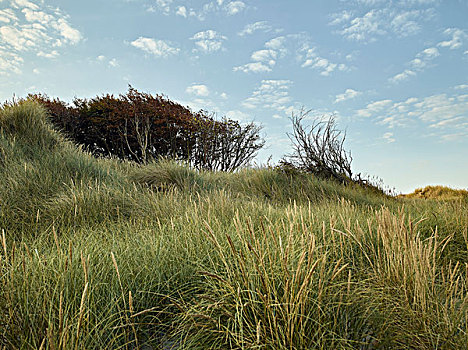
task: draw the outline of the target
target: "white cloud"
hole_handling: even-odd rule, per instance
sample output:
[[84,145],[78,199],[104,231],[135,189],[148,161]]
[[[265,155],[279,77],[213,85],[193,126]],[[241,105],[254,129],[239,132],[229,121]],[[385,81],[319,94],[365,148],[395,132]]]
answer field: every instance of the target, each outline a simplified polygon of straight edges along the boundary
[[400,0],[399,3],[400,6],[426,6],[435,4],[439,2],[441,0]]
[[407,79],[411,76],[415,76],[416,74],[414,71],[407,69],[402,72],[397,74],[388,80],[393,83],[398,83]]
[[264,43],[264,49],[254,51],[251,55],[252,62],[242,65],[234,67],[233,71],[254,72],[270,72],[277,63],[286,57],[291,53],[295,53],[295,57],[291,57],[290,62],[300,62],[302,67],[311,67],[319,71],[321,75],[326,76],[330,75],[333,71],[345,71],[349,69],[347,65],[343,63],[338,63],[332,62],[328,59],[320,56],[316,53],[316,48],[309,48],[310,39],[308,35],[301,33],[297,34],[291,34],[276,37]]
[[58,30],[64,39],[68,42],[72,44],[77,44],[82,38],[82,37],[81,33],[77,30],[71,27],[65,19],[61,18],[59,18],[57,22],[51,22],[51,26]]
[[[286,36],[280,36],[272,39],[266,42],[264,45],[265,48],[278,51],[278,56],[283,57],[288,53],[288,49],[286,48],[287,38]],[[294,36],[289,36],[292,37]]]
[[468,94],[454,95],[450,96],[446,94],[438,94],[419,99],[415,98],[409,98],[405,101],[395,102],[387,100],[378,101],[369,105],[365,108],[356,111],[356,115],[359,117],[373,118],[377,123],[393,128],[397,126],[404,127],[416,122],[419,122],[418,130],[419,134],[424,133],[424,126],[440,133],[438,136],[462,132],[468,135]]
[[399,13],[393,18],[390,24],[392,30],[400,36],[404,37],[416,34],[421,30],[421,27],[417,20],[420,16],[420,10],[414,10],[412,11],[407,11]]
[[50,23],[50,22],[54,20],[53,16],[42,11],[34,11],[28,8],[22,9],[22,13],[25,15],[25,19],[29,22],[38,22],[42,24],[42,25],[46,25]]
[[468,101],[461,101],[454,96],[448,96],[445,94],[440,94],[427,97],[414,105],[416,109],[415,112],[421,120],[428,122],[435,122],[456,117],[461,116],[468,120]]
[[[163,14],[168,15],[170,14],[171,9],[171,5],[173,1],[174,0],[155,0],[155,4],[156,8],[160,10]],[[155,8],[151,6],[149,9],[150,12],[154,12],[155,10]]]
[[383,110],[388,106],[392,104],[392,100],[382,100],[371,103],[366,106],[366,108],[358,110],[357,115],[361,117],[370,117],[379,112]]
[[103,61],[107,58],[103,55],[99,55],[97,58],[97,60],[102,62]]
[[202,84],[194,84],[186,88],[186,92],[190,94],[192,94],[198,96],[206,97],[210,95],[210,92],[207,86]]
[[329,25],[337,25],[350,20],[353,14],[351,11],[344,10],[343,12],[333,14],[330,16],[331,20],[329,23]]
[[109,61],[109,65],[110,67],[114,67],[114,68],[119,66],[119,64],[117,60],[117,59],[114,58]]
[[18,74],[22,73],[20,68],[24,61],[23,58],[18,55],[14,52],[7,51],[5,50],[0,46],[0,75],[5,75],[11,72]]
[[24,8],[28,8],[34,10],[38,10],[39,8],[39,6],[33,3],[26,0],[13,0],[11,3],[12,6],[17,9]]
[[230,15],[234,15],[238,13],[243,10],[246,6],[244,2],[242,1],[233,1],[228,3],[227,3],[225,8],[227,13]]
[[259,50],[252,53],[251,58],[252,60],[260,62],[271,62],[272,60],[276,60],[278,53],[274,50],[268,50],[264,49],[266,50]]
[[5,10],[0,10],[0,22],[6,23],[10,23],[12,21],[17,21],[18,19],[15,13],[12,9],[3,9]]
[[463,84],[455,86],[455,89],[458,90],[468,89],[468,84]]
[[269,72],[273,70],[268,66],[260,62],[252,62],[243,65],[234,67],[232,71],[241,71],[246,73],[251,72],[258,73]]
[[414,69],[421,70],[427,66],[427,63],[419,58],[414,58],[410,63],[410,64]]
[[224,92],[220,94],[220,97],[225,100],[228,98],[228,95]]
[[58,51],[54,50],[50,52],[45,53],[47,52],[39,51],[37,54],[37,56],[47,58],[55,58],[59,56],[59,55]]
[[438,46],[443,47],[447,47],[451,49],[456,49],[460,48],[463,44],[463,41],[468,38],[468,36],[463,30],[456,28],[449,28],[444,31],[445,36],[446,35],[451,35],[452,38],[450,40],[444,41],[438,43]]
[[243,122],[248,122],[252,119],[250,115],[244,112],[237,110],[231,110],[226,113],[226,117],[230,119],[238,121],[242,123]]
[[361,92],[351,89],[346,89],[344,93],[336,95],[335,103],[338,103],[347,100],[355,98],[363,94]]
[[242,105],[246,108],[250,109],[263,108],[276,110],[281,112],[285,112],[291,102],[291,98],[289,95],[289,90],[293,82],[289,80],[262,80],[260,86],[255,89],[251,96],[242,102]]
[[196,45],[201,52],[209,53],[218,51],[223,48],[223,43],[228,37],[224,36],[213,30],[207,30],[200,32],[196,33],[190,40],[194,40]]
[[180,49],[170,46],[168,42],[162,40],[158,40],[151,38],[144,37],[140,37],[129,44],[133,46],[157,57],[167,57],[179,54]]
[[193,8],[191,7],[187,7],[187,4],[195,5],[197,2],[189,2],[180,0],[176,1],[172,0],[154,0],[153,5],[147,7],[147,11],[152,12],[158,12],[167,16],[172,15],[181,16],[185,18],[190,17],[194,17],[201,21],[203,21],[210,15],[218,16],[224,14],[229,16],[236,15],[247,8],[246,4],[242,1],[239,0],[235,1],[228,1],[214,0],[206,2],[198,2],[198,5]]
[[287,37],[281,36],[278,37],[274,38],[265,43],[265,47],[271,49],[277,50],[284,49],[284,45]]
[[388,80],[393,83],[398,83],[407,79],[411,76],[415,76],[417,72],[420,72],[427,68],[432,60],[440,55],[439,50],[435,47],[430,47],[418,53],[414,59],[408,63],[411,69],[406,69],[402,72],[397,74]]
[[330,25],[339,25],[343,28],[337,32],[349,40],[361,42],[371,42],[376,41],[378,37],[393,34],[402,37],[413,35],[421,31],[421,22],[431,20],[434,16],[434,11],[431,9],[405,10],[398,9],[392,6],[392,2],[387,2],[385,7],[379,9],[377,8],[372,9],[361,16],[353,17],[351,12],[346,11],[332,15]]
[[244,29],[237,34],[240,36],[250,35],[255,32],[260,31],[265,32],[269,32],[273,29],[272,28],[266,21],[261,21],[250,24],[248,24],[243,28]]
[[375,10],[371,10],[362,17],[356,17],[350,21],[349,25],[344,28],[340,33],[350,40],[359,41],[371,41],[375,40],[374,35],[382,35],[387,33],[384,28],[384,24],[381,18],[382,16],[382,11]]
[[467,138],[468,136],[468,132],[460,132],[458,133],[454,133],[443,135],[441,137],[443,140],[449,142],[459,140],[463,140]]
[[392,132],[389,132],[385,133],[382,137],[387,143],[391,143],[395,142],[394,134]]
[[459,117],[454,117],[446,119],[443,120],[429,125],[430,128],[439,128],[454,127],[458,128],[462,123],[464,123],[466,127],[467,123],[467,119],[466,118],[462,116],[457,116]]
[[83,38],[81,32],[73,27],[69,22],[69,16],[65,15],[60,9],[45,5],[43,0],[36,4],[26,0],[14,0],[10,2],[11,8],[0,10],[0,21],[3,25],[0,28],[0,46],[4,52],[3,57],[12,57],[12,64],[7,64],[3,63],[0,68],[2,74],[7,74],[9,71],[15,73],[20,72],[19,68],[24,61],[22,56],[28,52],[42,57],[49,58],[57,57],[59,55],[57,48],[67,45],[67,44],[74,45],[80,42]]
[[187,17],[187,10],[185,6],[180,6],[177,8],[176,15],[177,15],[181,16],[185,18]]
[[316,53],[317,49],[314,47],[310,49],[307,45],[302,48],[301,52],[305,52],[305,60],[302,64],[303,68],[307,67],[311,67],[319,70],[321,75],[325,76],[329,76],[333,71],[338,70],[343,71],[349,68],[344,64],[339,64],[331,62],[326,58],[321,57]]
[[255,62],[252,62],[239,66],[233,68],[233,71],[241,71],[246,73],[251,72],[257,73],[268,72],[272,71],[272,67],[276,64],[276,60],[280,54],[278,51],[271,49],[264,49],[255,51],[251,55],[251,59]]
[[356,0],[359,5],[370,6],[376,6],[385,2],[387,0]]
[[440,54],[437,48],[433,47],[431,47],[422,51],[419,55],[424,57],[428,59],[432,59],[439,56]]

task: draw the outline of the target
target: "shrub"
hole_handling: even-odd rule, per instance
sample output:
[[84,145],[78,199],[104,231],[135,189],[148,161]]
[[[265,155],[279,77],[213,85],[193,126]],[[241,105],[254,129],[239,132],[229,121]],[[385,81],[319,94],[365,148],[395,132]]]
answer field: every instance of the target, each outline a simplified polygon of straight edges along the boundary
[[202,110],[196,113],[185,107],[161,95],[153,95],[140,92],[130,86],[128,92],[117,97],[108,94],[90,99],[81,99],[75,98],[71,106],[58,99],[51,99],[45,95],[30,95],[29,98],[38,101],[47,108],[51,116],[52,123],[76,143],[84,145],[96,156],[113,156],[146,164],[149,160],[165,157],[186,161],[195,168],[202,169],[232,171],[250,162],[264,143],[259,134],[261,128],[253,123],[242,125],[236,121],[228,119],[217,120]]
[[191,128],[192,132],[190,136],[192,142],[189,157],[190,164],[196,168],[200,169],[229,171],[233,171],[240,167],[247,165],[254,157],[257,151],[263,147],[264,141],[260,138],[259,134],[261,127],[253,123],[253,122],[243,125],[236,121],[225,118],[220,121],[216,121],[213,117],[199,117],[194,119],[195,126]]
[[297,115],[293,114],[291,118],[293,133],[287,135],[292,142],[293,152],[282,162],[290,167],[292,165],[302,170],[323,178],[331,178],[343,183],[348,183],[352,178],[351,164],[352,160],[351,153],[346,151],[343,147],[346,135],[337,129],[334,117],[330,118],[326,121],[318,119],[314,120],[309,128],[303,127],[303,121],[308,115],[310,111],[305,111],[303,108]]

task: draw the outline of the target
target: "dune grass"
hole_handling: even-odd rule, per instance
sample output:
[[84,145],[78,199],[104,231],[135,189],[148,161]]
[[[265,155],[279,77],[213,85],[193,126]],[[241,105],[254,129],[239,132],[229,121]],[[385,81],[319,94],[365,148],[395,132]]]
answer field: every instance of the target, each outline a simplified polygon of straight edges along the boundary
[[468,190],[457,189],[453,189],[445,186],[427,186],[424,188],[420,188],[416,189],[413,193],[402,195],[402,197],[411,198],[431,199],[440,200],[468,199]]
[[468,256],[468,202],[464,199],[422,201],[418,199],[389,197],[358,187],[344,186],[302,174],[288,175],[274,169],[247,169],[234,173],[201,172],[165,159],[142,166],[111,159],[96,159],[51,129],[44,111],[34,103],[24,102],[18,105],[4,106],[0,114],[0,348],[15,349],[276,349],[462,349],[468,342],[467,286]]

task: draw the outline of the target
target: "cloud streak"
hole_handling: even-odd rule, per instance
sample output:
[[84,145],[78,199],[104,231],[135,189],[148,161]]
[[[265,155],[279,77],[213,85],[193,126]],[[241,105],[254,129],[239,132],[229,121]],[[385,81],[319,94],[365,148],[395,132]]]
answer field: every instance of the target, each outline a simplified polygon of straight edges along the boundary
[[377,41],[379,37],[395,36],[400,37],[412,36],[418,33],[422,30],[422,23],[432,19],[435,12],[431,9],[406,10],[397,8],[390,2],[383,8],[376,8],[369,10],[360,16],[355,15],[353,11],[345,11],[331,15],[329,25],[336,26],[341,26],[341,30],[335,32],[349,40],[364,43],[369,43]]
[[291,80],[262,80],[259,86],[253,91],[252,96],[246,99],[242,102],[242,106],[248,109],[266,108],[275,110],[279,112],[285,112],[289,106],[292,100],[289,94],[289,90],[293,83]]
[[167,42],[163,40],[159,40],[152,38],[144,37],[140,37],[130,43],[132,46],[152,55],[158,58],[165,58],[176,55],[180,52],[180,49],[173,47]]
[[234,16],[246,10],[247,6],[244,1],[238,0],[225,1],[221,0],[209,1],[200,6],[188,7],[186,6],[192,2],[180,0],[156,0],[147,7],[147,11],[156,13],[160,13],[167,16],[174,15],[186,18],[195,18],[201,21],[205,21],[208,16],[213,15],[218,16],[222,14],[228,16]]
[[220,34],[214,30],[208,30],[199,32],[189,39],[194,41],[197,48],[196,50],[206,53],[210,53],[218,51],[223,49],[223,42],[227,40],[227,37]]
[[391,128],[400,127],[406,127],[419,121],[425,127],[438,131],[440,135],[454,134],[455,131],[463,134],[468,135],[468,94],[462,94],[453,95],[441,94],[433,95],[422,98],[411,97],[403,101],[381,100],[369,104],[364,108],[356,111],[356,116],[363,118],[371,118],[377,123]]
[[361,92],[351,89],[346,89],[344,93],[336,95],[336,99],[335,99],[334,103],[337,103],[345,101],[351,99],[353,99],[363,94]]
[[248,24],[244,27],[242,31],[238,32],[238,35],[241,36],[251,35],[258,31],[263,32],[269,32],[273,29],[271,25],[269,25],[267,21],[259,21],[254,23]]

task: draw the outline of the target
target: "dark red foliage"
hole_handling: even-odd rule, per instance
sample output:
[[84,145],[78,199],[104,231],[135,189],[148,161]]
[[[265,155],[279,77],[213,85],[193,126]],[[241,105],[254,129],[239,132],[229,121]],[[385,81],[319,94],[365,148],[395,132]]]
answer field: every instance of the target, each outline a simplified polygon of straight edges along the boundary
[[129,87],[128,92],[117,97],[108,94],[90,99],[81,99],[75,98],[71,106],[58,99],[51,99],[45,95],[30,95],[29,98],[36,100],[45,106],[49,112],[52,123],[74,141],[85,146],[96,156],[116,156],[123,159],[145,162],[152,158],[156,159],[160,156],[186,160],[194,167],[203,169],[231,171],[248,163],[264,143],[259,135],[260,127],[254,124],[241,125],[236,121],[225,119],[219,121],[208,115],[205,111],[193,112],[188,108],[176,103],[161,95],[154,96]]

